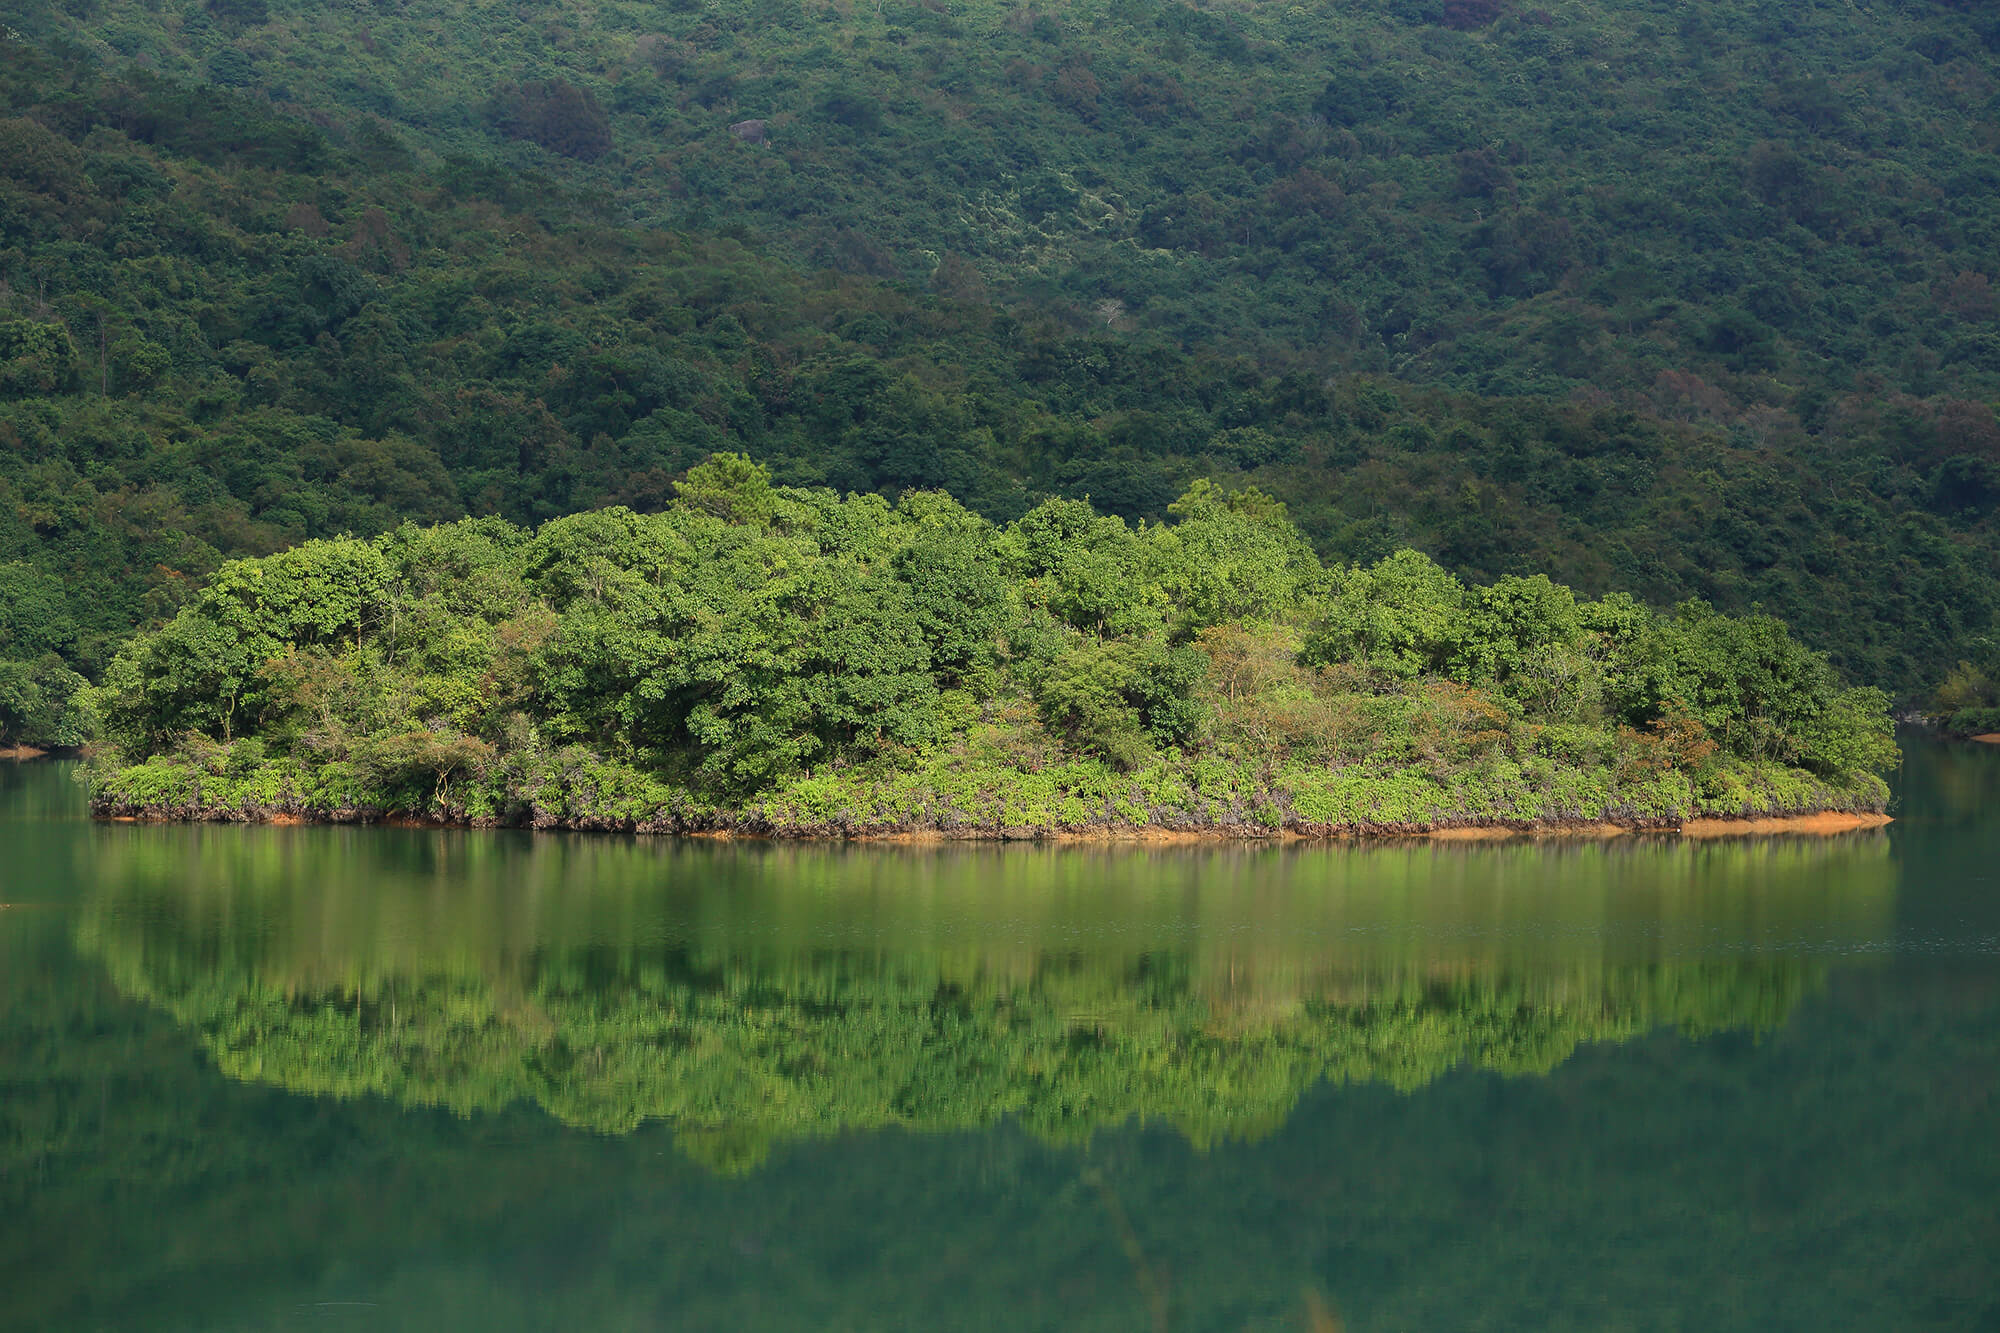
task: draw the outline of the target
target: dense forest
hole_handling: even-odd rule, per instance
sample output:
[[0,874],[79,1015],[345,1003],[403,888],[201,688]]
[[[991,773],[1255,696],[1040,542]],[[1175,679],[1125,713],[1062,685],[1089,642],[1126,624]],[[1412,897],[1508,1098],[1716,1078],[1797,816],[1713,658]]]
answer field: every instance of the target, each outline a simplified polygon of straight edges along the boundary
[[70,703],[134,628],[162,625],[230,558],[471,514],[527,525],[606,504],[661,510],[688,467],[717,450],[751,455],[785,485],[887,493],[946,488],[991,523],[1015,522],[1053,495],[1155,522],[1196,479],[1279,498],[1328,567],[1421,550],[1470,585],[1541,573],[1580,591],[1777,614],[1851,677],[1913,696],[1978,656],[2000,600],[2000,299],[1992,291],[2000,176],[1991,163],[2000,25],[1972,7],[1916,2],[1876,6],[1380,0],[1328,8],[1109,3],[1038,8],[838,4],[309,6],[297,0],[213,0],[173,9],[117,0],[35,1],[9,16],[0,68],[0,738],[69,744],[89,723]]
[[105,809],[154,816],[369,818],[391,813],[477,824],[768,832],[1007,831],[1122,826],[1370,831],[1477,823],[1676,822],[1690,816],[1881,808],[1897,753],[1881,691],[1843,685],[1829,664],[1769,617],[1729,618],[1696,601],[1663,616],[1620,594],[1589,602],[1540,575],[1473,587],[1409,549],[1368,565],[1326,567],[1270,497],[1199,482],[1171,506],[1175,522],[1132,526],[1081,501],[1053,499],[998,527],[938,492],[907,491],[901,500],[773,486],[768,470],[737,454],[692,467],[671,506],[652,516],[617,507],[549,521],[531,533],[494,518],[306,544],[267,558],[229,562],[163,629],[138,635],[84,697],[107,737],[96,766]]

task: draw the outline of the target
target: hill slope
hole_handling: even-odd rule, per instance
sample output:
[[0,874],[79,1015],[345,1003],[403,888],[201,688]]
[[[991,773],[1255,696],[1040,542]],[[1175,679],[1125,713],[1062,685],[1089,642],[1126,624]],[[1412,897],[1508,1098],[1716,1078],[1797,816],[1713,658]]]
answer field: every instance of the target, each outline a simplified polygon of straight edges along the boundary
[[[1349,5],[1334,11],[1083,5],[1048,14],[900,9],[405,6],[364,12],[230,1],[170,14],[112,1],[26,9],[0,75],[0,659],[100,670],[117,638],[172,611],[224,557],[473,512],[529,522],[611,501],[656,509],[675,475],[716,448],[749,451],[788,483],[889,490],[944,486],[1001,521],[1055,492],[1153,518],[1198,475],[1277,494],[1324,557],[1370,561],[1415,544],[1476,581],[1543,569],[1579,589],[1775,610],[1853,675],[1904,690],[1937,678],[1994,619],[2000,576],[2000,455],[1992,298],[1991,21],[1942,4],[1883,9],[1588,6]],[[728,130],[761,118],[763,144]]]

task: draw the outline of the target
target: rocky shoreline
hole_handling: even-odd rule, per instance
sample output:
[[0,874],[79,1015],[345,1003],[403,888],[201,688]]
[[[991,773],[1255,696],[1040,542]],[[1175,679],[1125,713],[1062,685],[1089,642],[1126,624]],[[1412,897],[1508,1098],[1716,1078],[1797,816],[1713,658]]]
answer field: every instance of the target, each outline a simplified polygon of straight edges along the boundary
[[956,825],[782,824],[752,816],[648,820],[581,818],[437,818],[379,809],[302,810],[274,807],[140,805],[99,798],[92,800],[92,816],[111,823],[232,823],[283,826],[334,825],[481,830],[509,828],[551,832],[589,832],[731,840],[843,841],[906,845],[963,842],[1126,843],[1155,845],[1226,841],[1325,841],[1418,838],[1442,841],[1493,842],[1522,838],[1606,838],[1636,835],[1663,835],[1702,838],[1787,834],[1826,835],[1878,829],[1894,821],[1880,810],[1802,810],[1742,817],[1703,816],[1682,820],[1601,818],[1566,820],[1440,819],[1436,821],[1322,824],[1290,819],[1277,828],[1255,823],[1180,823],[1142,824],[1108,821],[1070,826],[1003,826],[969,821]]

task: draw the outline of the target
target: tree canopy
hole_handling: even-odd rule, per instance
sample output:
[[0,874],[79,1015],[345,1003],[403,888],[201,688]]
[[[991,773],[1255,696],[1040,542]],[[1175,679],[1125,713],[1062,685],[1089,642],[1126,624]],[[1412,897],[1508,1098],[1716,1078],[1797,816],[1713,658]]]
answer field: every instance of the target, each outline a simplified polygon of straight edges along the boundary
[[[1979,13],[1941,4],[1795,12],[1711,6],[1670,17],[1640,0],[1562,9],[1388,3],[1220,11],[1104,0],[1043,15],[986,7],[596,4],[586,26],[541,9],[428,0],[376,12],[267,0],[166,15],[132,0],[34,1],[10,16],[0,90],[0,660],[29,665],[49,650],[95,681],[132,628],[159,626],[225,561],[316,539],[478,515],[525,525],[609,504],[657,510],[688,467],[719,450],[755,457],[785,486],[949,491],[1003,525],[1055,496],[1154,521],[1197,479],[1281,499],[1322,561],[1371,565],[1407,546],[1472,584],[1542,573],[1579,591],[1778,615],[1850,675],[1906,694],[1934,685],[1992,629],[2000,584],[1992,219],[2000,213],[1984,130],[2000,57]],[[52,585],[62,596],[27,632],[5,608]]]
[[227,562],[162,629],[137,636],[87,697],[113,747],[99,762],[107,800],[157,809],[379,811],[497,822],[809,829],[1057,827],[1094,824],[1359,826],[1879,807],[1895,752],[1882,693],[1850,686],[1770,617],[1728,618],[1697,602],[1663,617],[1620,595],[1591,603],[1540,576],[1472,586],[1408,549],[1370,565],[1325,566],[1270,497],[1198,484],[1172,505],[1172,522],[1131,524],[1076,500],[1052,499],[999,526],[935,491],[885,497],[776,486],[763,466],[726,454],[692,468],[672,505],[653,515],[618,507],[551,520],[530,533],[495,518],[308,543],[267,558]]

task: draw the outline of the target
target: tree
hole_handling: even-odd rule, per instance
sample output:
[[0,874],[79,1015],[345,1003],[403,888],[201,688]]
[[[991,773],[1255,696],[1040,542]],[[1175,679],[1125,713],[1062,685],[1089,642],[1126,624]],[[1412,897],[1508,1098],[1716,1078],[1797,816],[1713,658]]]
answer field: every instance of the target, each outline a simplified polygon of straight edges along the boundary
[[598,160],[611,150],[613,140],[611,122],[591,92],[560,78],[527,82],[497,95],[487,112],[494,125],[510,138],[525,139],[559,155],[589,162]]
[[90,739],[94,724],[88,712],[87,682],[51,652],[31,661],[0,659],[0,745],[26,745],[44,748],[65,748],[83,745]]
[[59,324],[32,320],[16,319],[0,322],[0,397],[55,394],[73,389],[78,382],[76,351],[66,330]]
[[1458,580],[1424,554],[1404,548],[1368,569],[1357,567],[1336,575],[1323,617],[1304,647],[1307,661],[1316,663],[1357,662],[1396,678],[1411,679],[1427,674],[1441,674],[1458,659],[1466,641],[1465,590]]

